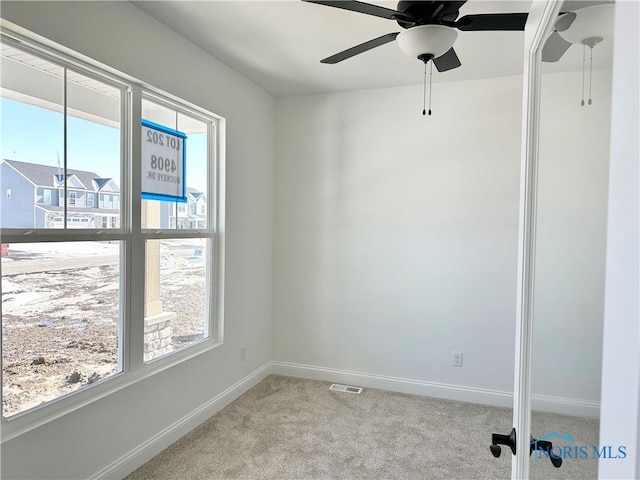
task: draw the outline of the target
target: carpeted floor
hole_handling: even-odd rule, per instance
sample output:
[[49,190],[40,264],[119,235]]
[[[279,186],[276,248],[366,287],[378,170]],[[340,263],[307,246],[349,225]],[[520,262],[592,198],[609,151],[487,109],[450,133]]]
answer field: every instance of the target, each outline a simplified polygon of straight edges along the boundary
[[[508,409],[367,389],[360,395],[328,391],[330,383],[272,375],[129,476],[125,480],[156,479],[259,479],[263,480],[328,479],[510,479],[511,452],[504,449],[501,458],[494,458],[489,451],[491,433],[509,433],[512,423],[512,411]],[[541,435],[554,431],[564,434],[568,432],[582,445],[598,445],[598,421],[593,419],[533,413],[533,434]],[[531,477],[544,480],[597,478],[597,460],[566,459],[561,469],[554,468],[546,458],[532,462]]]

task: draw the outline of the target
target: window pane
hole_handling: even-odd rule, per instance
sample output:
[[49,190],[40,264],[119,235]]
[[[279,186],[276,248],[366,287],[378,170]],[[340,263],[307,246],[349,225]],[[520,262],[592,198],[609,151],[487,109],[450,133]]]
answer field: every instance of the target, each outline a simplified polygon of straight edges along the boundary
[[209,242],[205,239],[184,239],[180,240],[146,240],[145,309],[145,346],[144,361],[149,361],[195,343],[208,337],[207,299],[210,298],[206,270],[206,261],[209,249]]
[[2,343],[3,417],[7,417],[54,399],[106,378],[119,371],[120,301],[120,242],[56,242],[49,243],[12,244],[8,246],[8,255],[2,257]]
[[[120,110],[121,92],[116,88],[68,69],[67,76],[68,123],[67,128],[68,169],[67,173],[68,205],[68,216],[74,217],[72,228],[80,222],[83,228],[119,228],[120,210],[119,206],[121,162],[120,133]],[[95,193],[109,200],[94,204],[92,197]],[[101,220],[106,213],[110,218],[107,226],[103,227]]]
[[1,90],[0,108],[1,118],[2,157],[0,161],[0,191],[5,192],[11,191],[11,195],[0,195],[0,215],[2,228],[55,228],[63,225],[47,223],[47,216],[59,203],[59,189],[64,157],[63,142],[63,68],[12,46],[1,44],[0,48]]
[[2,45],[2,105],[2,159],[0,163],[1,186],[3,191],[12,190],[12,195],[1,199],[2,228],[64,228],[64,204],[66,199],[68,228],[100,228],[100,216],[106,213],[118,220],[115,224],[118,228],[120,213],[119,202],[113,199],[109,206],[89,204],[88,195],[99,192],[109,192],[111,196],[118,197],[121,167],[120,116],[121,90],[67,69],[67,152],[65,172],[64,130],[64,83],[65,69],[32,54],[7,45]]
[[[207,200],[209,194],[208,190],[207,145],[207,123],[179,112],[171,108],[143,99],[142,105],[144,118],[160,125],[185,133],[187,137],[185,141],[186,161],[185,177],[186,191],[186,202],[143,200],[143,228],[170,229],[206,229],[208,224]],[[146,210],[148,204],[157,204],[159,210],[156,216],[148,216]]]

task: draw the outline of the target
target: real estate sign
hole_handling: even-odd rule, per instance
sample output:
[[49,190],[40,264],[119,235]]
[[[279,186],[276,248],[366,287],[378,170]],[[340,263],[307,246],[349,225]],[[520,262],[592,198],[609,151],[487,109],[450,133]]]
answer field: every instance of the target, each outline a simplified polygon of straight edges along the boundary
[[186,141],[187,137],[184,133],[156,123],[142,119],[142,198],[156,200],[178,202],[187,202],[185,181],[186,163]]

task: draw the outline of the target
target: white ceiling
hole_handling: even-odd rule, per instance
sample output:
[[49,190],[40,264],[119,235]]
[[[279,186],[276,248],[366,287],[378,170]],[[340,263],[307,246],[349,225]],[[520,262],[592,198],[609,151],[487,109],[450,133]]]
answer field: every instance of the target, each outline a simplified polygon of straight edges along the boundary
[[[402,30],[394,21],[296,0],[263,1],[179,1],[135,1],[137,6],[275,96],[297,95],[323,92],[390,87],[419,84],[423,78],[423,67],[420,61],[404,56],[395,41],[334,65],[320,64],[320,59],[384,34]],[[522,73],[524,32],[469,32],[460,32],[454,46],[463,66],[443,73],[434,72],[433,81],[454,81],[514,75]],[[528,12],[530,1],[521,0],[499,1],[470,0],[461,8],[460,15],[477,13]],[[558,63],[552,66],[553,70],[578,70],[581,66],[581,49],[573,46]],[[373,0],[368,2],[394,9],[397,2]],[[600,60],[595,56],[593,66],[600,67]]]

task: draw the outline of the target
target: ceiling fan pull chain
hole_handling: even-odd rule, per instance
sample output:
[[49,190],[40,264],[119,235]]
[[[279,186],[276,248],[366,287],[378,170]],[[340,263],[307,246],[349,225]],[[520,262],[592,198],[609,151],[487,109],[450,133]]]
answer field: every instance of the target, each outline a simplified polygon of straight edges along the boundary
[[592,62],[593,52],[593,48],[591,45],[590,50],[590,55],[589,76],[589,94],[588,105],[591,105],[592,103],[591,93],[592,89],[592,73],[593,67]]
[[432,93],[431,94],[432,88],[432,83],[433,63],[433,59],[430,63],[430,68],[429,87],[429,106],[428,115],[430,116],[432,113],[431,109],[431,105]]
[[427,67],[425,61],[424,65],[424,69],[423,86],[423,113],[422,111],[423,117],[426,113],[426,77],[427,73],[426,71]]
[[585,106],[584,95],[585,75],[585,61],[586,49],[586,45],[583,44],[583,50],[582,71],[582,95],[581,106]]

